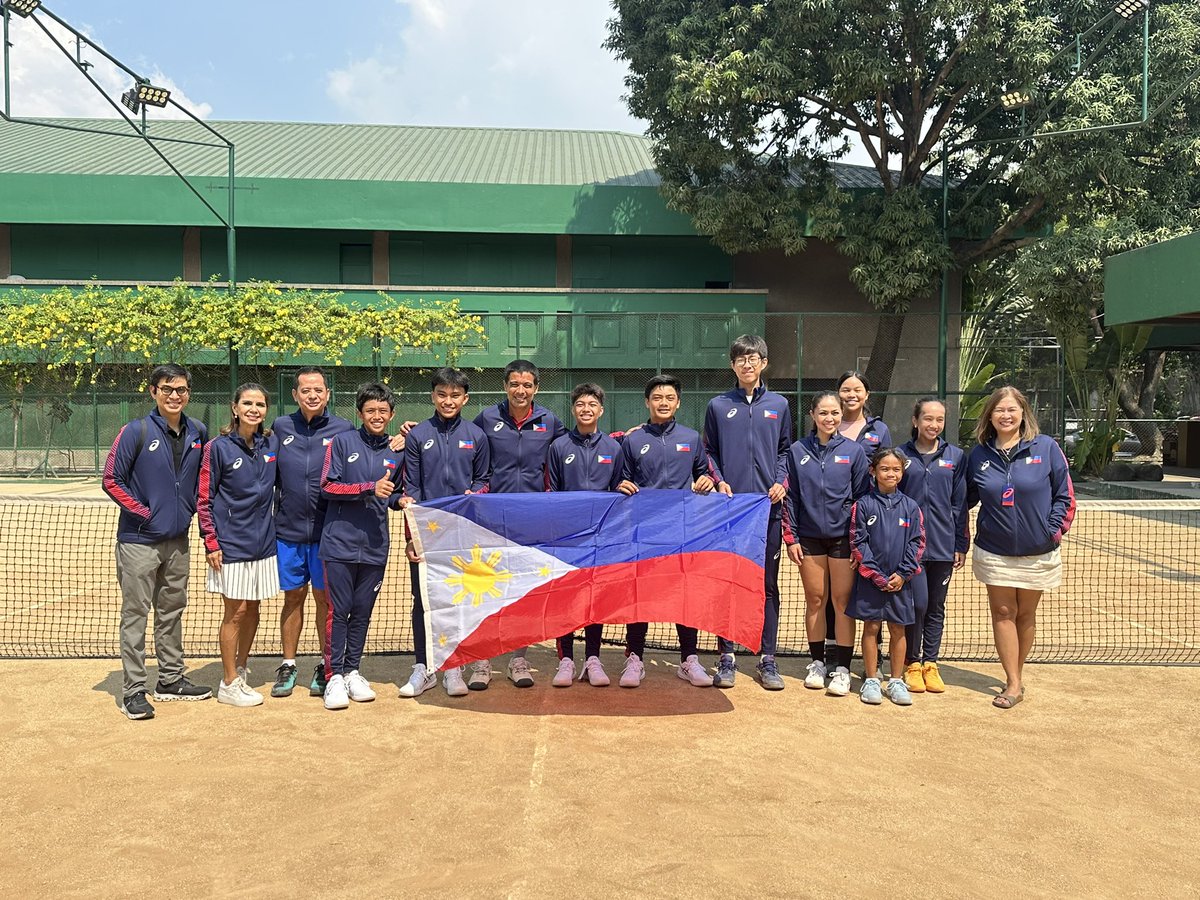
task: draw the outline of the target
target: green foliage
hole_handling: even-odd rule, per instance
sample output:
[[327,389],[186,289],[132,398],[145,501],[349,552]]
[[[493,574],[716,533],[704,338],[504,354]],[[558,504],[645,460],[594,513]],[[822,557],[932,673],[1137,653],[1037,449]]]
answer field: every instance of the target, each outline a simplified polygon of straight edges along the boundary
[[962,447],[970,447],[976,443],[974,431],[994,382],[999,379],[995,364],[988,363],[979,368],[970,378],[960,382],[961,398],[959,416],[959,429],[958,444]]
[[378,302],[360,310],[344,303],[340,293],[284,289],[268,282],[249,282],[232,293],[210,284],[197,289],[181,283],[170,286],[111,289],[92,284],[79,289],[64,286],[44,292],[26,288],[14,291],[0,307],[0,332],[8,336],[0,361],[12,393],[17,396],[39,370],[69,374],[75,387],[85,380],[96,383],[110,366],[147,368],[164,359],[190,364],[236,349],[244,361],[279,364],[301,355],[316,355],[335,366],[341,364],[350,347],[386,344],[393,362],[416,352],[424,359],[453,361],[461,345],[478,342],[484,333],[478,317],[460,313],[457,301],[411,305],[381,292]]

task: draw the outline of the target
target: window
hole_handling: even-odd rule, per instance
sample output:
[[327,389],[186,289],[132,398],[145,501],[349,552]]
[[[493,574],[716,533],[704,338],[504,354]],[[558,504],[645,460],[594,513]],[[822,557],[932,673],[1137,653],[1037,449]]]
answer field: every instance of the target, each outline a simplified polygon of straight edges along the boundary
[[372,246],[368,244],[340,244],[340,284],[369,284],[373,283],[372,260]]

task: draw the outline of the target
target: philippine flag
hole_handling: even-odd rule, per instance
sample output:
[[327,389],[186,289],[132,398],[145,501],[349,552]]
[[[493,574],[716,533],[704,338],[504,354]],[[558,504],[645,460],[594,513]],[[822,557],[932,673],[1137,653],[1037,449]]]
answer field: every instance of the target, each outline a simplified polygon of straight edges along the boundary
[[532,427],[532,432],[547,432],[547,425],[540,423],[535,423]]
[[777,411],[773,410],[764,410],[764,418],[774,420],[778,419],[779,415]]
[[383,462],[384,467],[389,470],[394,470],[397,468],[397,464],[395,460],[385,458]]
[[276,454],[272,452],[266,452],[264,455],[264,463],[270,463],[276,461]]
[[899,527],[903,527],[906,528],[910,527],[910,519],[906,517],[899,517],[898,522]]
[[193,449],[201,449],[202,445],[200,441],[199,440],[192,442],[191,447]]
[[406,521],[423,561],[419,566],[431,669],[437,670],[497,656],[503,652],[562,635],[589,623],[677,622],[722,635],[752,649],[759,646],[763,621],[765,537],[770,504],[766,495],[697,495],[689,491],[645,489],[629,497],[614,493],[483,494],[442,498],[406,508]]
[[835,464],[850,464],[850,457],[847,455],[836,455],[835,453],[833,460]]
[[690,443],[676,443],[675,448],[677,452],[691,452]]
[[953,461],[943,459],[939,459],[938,462],[939,467],[953,469],[954,465]]
[[1039,454],[1026,458],[1026,464],[1042,464],[1042,458]]
[[468,439],[466,440],[459,440],[458,445],[459,449],[473,450],[475,446],[473,439]]
[[604,464],[609,465],[613,464],[613,459],[612,455],[604,454],[598,454],[597,459],[598,464]]

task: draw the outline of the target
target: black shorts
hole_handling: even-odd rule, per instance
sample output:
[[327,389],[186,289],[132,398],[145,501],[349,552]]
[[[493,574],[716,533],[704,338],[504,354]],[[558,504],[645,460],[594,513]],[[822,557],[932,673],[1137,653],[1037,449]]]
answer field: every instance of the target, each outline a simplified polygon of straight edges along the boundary
[[797,542],[805,556],[827,556],[837,559],[847,559],[851,557],[849,536],[844,537],[827,539],[823,538],[799,537]]

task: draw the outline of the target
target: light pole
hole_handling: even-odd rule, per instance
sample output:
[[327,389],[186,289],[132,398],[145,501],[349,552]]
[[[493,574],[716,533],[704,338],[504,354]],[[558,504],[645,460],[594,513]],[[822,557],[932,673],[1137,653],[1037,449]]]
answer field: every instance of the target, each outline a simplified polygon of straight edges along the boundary
[[[188,188],[225,228],[229,293],[235,293],[237,284],[237,257],[235,203],[235,146],[233,142],[171,97],[169,91],[154,87],[150,82],[44,6],[40,0],[0,0],[3,22],[4,107],[0,117],[8,122],[62,130],[141,139]],[[13,13],[34,22],[91,85],[131,127],[131,131],[115,131],[104,128],[65,124],[11,116],[10,18]],[[209,202],[159,147],[159,143],[210,147],[225,150],[227,163],[228,202],[224,215]],[[153,135],[146,129],[146,106],[165,107],[169,105],[177,109],[215,138],[217,142]],[[82,61],[81,47],[85,44],[133,79],[134,86],[122,96],[120,104],[113,100],[90,73],[91,64]],[[75,39],[76,51],[73,55],[41,19],[43,15],[69,32]],[[228,350],[232,393],[238,383],[238,353],[231,339]],[[130,117],[121,106],[135,115],[140,114],[140,124]]]

